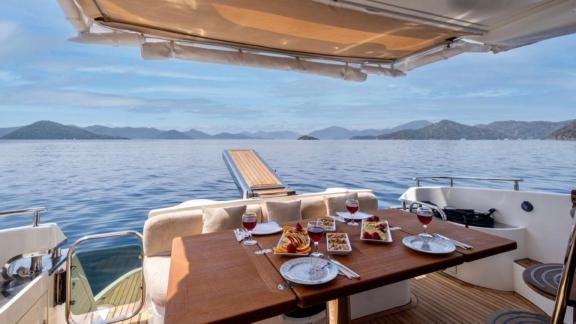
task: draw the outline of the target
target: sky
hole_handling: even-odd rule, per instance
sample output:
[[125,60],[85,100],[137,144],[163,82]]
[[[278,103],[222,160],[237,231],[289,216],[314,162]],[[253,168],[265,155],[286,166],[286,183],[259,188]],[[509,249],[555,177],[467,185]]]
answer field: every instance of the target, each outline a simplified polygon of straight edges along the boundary
[[412,71],[406,77],[394,78],[372,75],[363,83],[336,80],[318,76],[262,69],[171,60],[144,61],[137,47],[118,47],[79,44],[67,41],[77,33],[65,18],[56,0],[2,0],[0,6],[0,127],[20,126],[40,120],[49,120],[73,125],[142,126],[181,130],[196,129],[212,133],[227,131],[290,130],[305,132],[334,125],[353,129],[386,128],[414,120],[424,119],[434,121],[449,119],[468,124],[486,123],[497,120],[543,120],[558,121],[576,118],[576,35],[566,36],[498,54],[466,54]]

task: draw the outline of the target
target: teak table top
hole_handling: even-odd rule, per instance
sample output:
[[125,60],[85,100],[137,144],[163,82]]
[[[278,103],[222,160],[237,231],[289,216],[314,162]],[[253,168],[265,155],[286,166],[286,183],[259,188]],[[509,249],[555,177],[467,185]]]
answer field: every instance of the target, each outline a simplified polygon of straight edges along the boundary
[[296,306],[296,297],[290,289],[279,290],[277,285],[285,281],[264,256],[254,254],[257,246],[248,247],[238,243],[231,231],[212,233],[174,239],[172,251],[165,317],[165,323],[245,322],[251,322],[292,311]]
[[[360,241],[360,228],[337,222],[337,232],[347,232],[353,248],[352,254],[333,257],[353,269],[361,278],[352,280],[339,276],[331,282],[320,286],[296,286],[289,290],[278,290],[277,285],[284,282],[278,271],[279,267],[290,258],[271,254],[255,255],[253,251],[259,248],[271,248],[277,244],[280,234],[255,237],[260,247],[246,247],[235,241],[232,231],[174,239],[173,245],[166,314],[166,323],[199,322],[213,322],[231,320],[243,322],[263,319],[287,312],[298,306],[306,307],[436,271],[463,263],[515,249],[516,242],[435,219],[429,227],[429,232],[436,232],[475,246],[470,250],[459,249],[450,255],[426,255],[408,249],[401,242],[403,237],[422,232],[422,227],[413,214],[397,210],[376,211],[378,216],[389,221],[390,226],[401,226],[402,230],[392,232],[393,243],[385,244]],[[325,252],[325,238],[320,243],[320,251]],[[302,220],[302,226],[306,226],[308,220]]]

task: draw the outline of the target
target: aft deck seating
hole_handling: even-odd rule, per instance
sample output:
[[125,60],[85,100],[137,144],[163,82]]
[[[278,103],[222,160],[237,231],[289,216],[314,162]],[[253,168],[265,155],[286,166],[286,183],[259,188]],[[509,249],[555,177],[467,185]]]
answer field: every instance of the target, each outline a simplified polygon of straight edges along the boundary
[[[221,202],[203,200],[200,204],[195,201],[187,202],[174,207],[152,210],[149,214],[149,218],[144,225],[144,275],[147,285],[147,296],[151,302],[153,310],[152,315],[157,314],[162,315],[166,300],[172,242],[174,238],[179,237],[201,234],[203,226],[202,215],[202,207],[228,207],[246,205],[247,211],[256,213],[259,217],[259,221],[268,221],[268,215],[265,207],[266,201],[301,201],[301,213],[303,219],[308,219],[328,216],[327,208],[324,197],[331,197],[345,194],[349,191],[328,192],[298,195],[263,199],[259,198]],[[378,200],[370,190],[358,190],[361,211],[370,212],[378,210]]]
[[225,150],[223,155],[225,162],[238,186],[243,192],[245,198],[258,197],[277,197],[281,196],[294,195],[295,191],[286,187],[282,182],[258,155],[254,150]]

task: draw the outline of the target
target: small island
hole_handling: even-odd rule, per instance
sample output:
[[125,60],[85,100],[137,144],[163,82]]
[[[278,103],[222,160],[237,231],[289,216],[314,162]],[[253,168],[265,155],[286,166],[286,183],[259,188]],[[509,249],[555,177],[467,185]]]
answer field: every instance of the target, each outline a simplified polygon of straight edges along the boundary
[[298,140],[319,140],[318,138],[308,135],[303,135],[298,138]]

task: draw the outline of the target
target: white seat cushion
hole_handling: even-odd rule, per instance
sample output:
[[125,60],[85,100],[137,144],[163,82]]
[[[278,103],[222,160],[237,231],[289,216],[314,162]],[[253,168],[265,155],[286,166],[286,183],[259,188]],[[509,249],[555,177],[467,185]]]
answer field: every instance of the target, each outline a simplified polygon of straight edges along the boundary
[[144,275],[147,293],[154,304],[164,307],[167,300],[167,295],[168,281],[170,269],[170,256],[157,256],[155,257],[145,257],[143,264],[144,270]]
[[239,206],[222,208],[203,208],[203,226],[202,233],[209,233],[226,230],[231,230],[242,227],[242,217],[246,210],[246,205]]
[[349,193],[335,196],[325,197],[325,200],[328,212],[328,215],[336,215],[336,212],[343,212],[347,211],[346,207],[346,203],[347,199],[358,199],[358,194],[355,192]]

